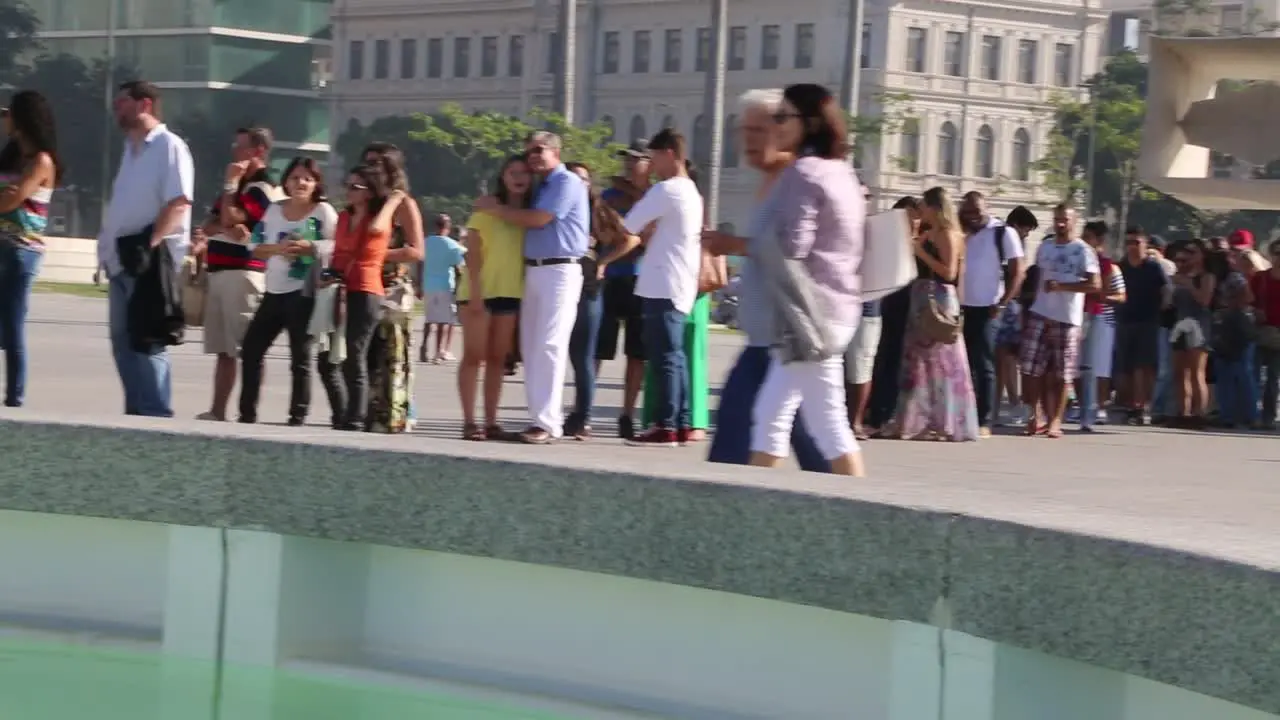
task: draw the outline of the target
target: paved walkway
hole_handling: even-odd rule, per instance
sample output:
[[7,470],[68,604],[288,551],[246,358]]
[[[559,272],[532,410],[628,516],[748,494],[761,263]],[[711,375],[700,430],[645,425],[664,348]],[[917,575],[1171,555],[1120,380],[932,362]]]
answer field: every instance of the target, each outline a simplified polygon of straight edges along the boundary
[[[1274,542],[1258,545],[1259,532],[1275,525],[1275,509],[1280,507],[1280,439],[1273,435],[1219,432],[1205,433],[1149,428],[1108,427],[1093,435],[1071,434],[1060,440],[1011,436],[964,444],[874,441],[865,446],[872,477],[861,496],[914,505],[936,494],[937,506],[1053,527],[1069,506],[1074,530],[1096,526],[1098,533],[1192,549],[1206,533],[1216,538],[1202,550],[1217,554],[1233,544],[1227,556],[1258,557],[1261,564],[1280,567],[1280,552]],[[44,416],[109,418],[121,414],[121,394],[108,349],[103,300],[37,293],[29,326],[31,370],[28,410],[8,411]],[[705,446],[668,451],[625,447],[615,436],[614,418],[621,400],[620,362],[605,363],[598,399],[597,439],[587,444],[566,443],[554,448],[494,449],[459,440],[459,409],[454,387],[456,365],[418,366],[415,390],[421,426],[410,436],[367,441],[381,447],[411,446],[454,454],[520,456],[549,463],[675,474],[704,457]],[[208,408],[212,358],[202,354],[199,329],[194,331],[190,343],[174,350],[175,429],[194,426],[189,419]],[[260,417],[283,424],[287,401],[286,356],[279,344],[269,357]],[[710,364],[712,380],[722,379],[742,340],[735,335],[712,335]],[[511,428],[525,423],[521,378],[509,380],[501,415]],[[263,435],[298,433],[319,440],[333,436],[323,424],[328,414],[317,382],[316,397],[321,405],[310,429],[262,428]],[[697,474],[722,475],[703,464]]]

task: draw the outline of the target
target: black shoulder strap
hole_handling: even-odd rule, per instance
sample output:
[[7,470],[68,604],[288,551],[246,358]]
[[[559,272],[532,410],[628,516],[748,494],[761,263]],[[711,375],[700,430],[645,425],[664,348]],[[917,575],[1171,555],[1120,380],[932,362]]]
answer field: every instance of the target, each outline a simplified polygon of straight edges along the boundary
[[1003,245],[1003,238],[1008,225],[1002,222],[996,222],[994,225],[990,226],[993,230],[993,234],[1000,265],[1003,266],[1007,263],[1007,259]]

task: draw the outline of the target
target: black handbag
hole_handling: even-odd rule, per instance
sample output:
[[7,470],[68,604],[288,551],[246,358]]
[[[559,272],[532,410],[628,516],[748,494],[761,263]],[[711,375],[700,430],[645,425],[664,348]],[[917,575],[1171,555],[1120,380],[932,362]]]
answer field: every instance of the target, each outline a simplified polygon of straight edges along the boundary
[[137,278],[144,274],[149,269],[152,258],[151,238],[154,225],[149,225],[138,233],[122,236],[116,238],[117,255],[123,271],[130,276]]

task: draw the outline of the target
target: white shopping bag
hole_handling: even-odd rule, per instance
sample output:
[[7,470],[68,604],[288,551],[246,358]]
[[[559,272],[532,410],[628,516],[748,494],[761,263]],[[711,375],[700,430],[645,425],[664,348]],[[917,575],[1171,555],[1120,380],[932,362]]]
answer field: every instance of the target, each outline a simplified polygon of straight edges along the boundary
[[867,217],[864,235],[864,247],[860,270],[862,300],[866,302],[878,300],[912,282],[917,276],[917,268],[912,248],[910,222],[905,209],[895,209]]

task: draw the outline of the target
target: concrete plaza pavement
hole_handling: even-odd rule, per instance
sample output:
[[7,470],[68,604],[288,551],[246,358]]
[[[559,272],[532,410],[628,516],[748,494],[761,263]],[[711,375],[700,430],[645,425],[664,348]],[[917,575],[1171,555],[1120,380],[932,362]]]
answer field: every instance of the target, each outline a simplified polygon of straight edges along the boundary
[[[1184,549],[1201,533],[1211,533],[1218,549],[1226,538],[1245,557],[1265,553],[1271,564],[1280,565],[1280,543],[1273,532],[1266,548],[1258,546],[1259,529],[1274,526],[1274,509],[1280,506],[1280,437],[1264,434],[1188,431],[1110,426],[1090,435],[1069,432],[1063,440],[1002,436],[971,444],[875,441],[864,444],[870,474],[891,501],[896,488],[915,491],[945,485],[948,507],[1053,524],[1065,505],[1073,509],[1073,528],[1097,522],[1098,533],[1125,536],[1124,528],[1131,525],[1133,539],[1151,542],[1153,533]],[[122,397],[108,347],[105,300],[38,292],[33,298],[28,328],[30,365],[27,408],[3,411],[0,417],[41,416],[100,422],[122,414]],[[596,438],[588,443],[564,443],[552,448],[498,448],[459,440],[459,407],[455,390],[456,364],[417,366],[415,386],[419,426],[411,435],[363,440],[344,434],[340,444],[356,442],[457,455],[520,457],[533,461],[640,472],[675,472],[696,462],[703,473],[706,445],[670,450],[630,448],[618,441],[614,422],[621,399],[620,362],[605,363],[599,385]],[[326,427],[328,407],[317,382],[309,428],[269,427],[285,420],[288,386],[285,347],[280,342],[269,355],[260,414],[262,435],[324,442],[336,436]],[[191,419],[208,407],[213,358],[202,353],[200,329],[193,329],[186,345],[173,349],[175,431],[214,426]],[[712,335],[709,372],[715,386],[723,378],[742,341],[736,334]],[[509,428],[526,424],[520,376],[508,380],[500,416]]]

